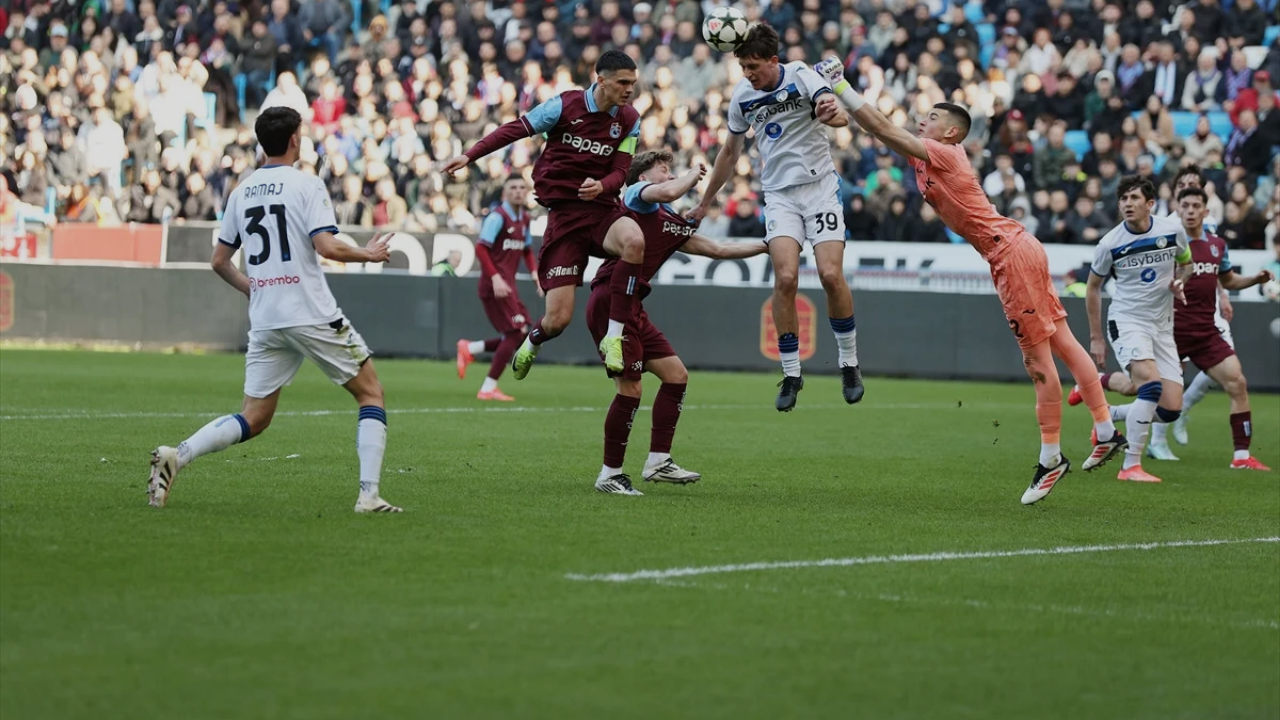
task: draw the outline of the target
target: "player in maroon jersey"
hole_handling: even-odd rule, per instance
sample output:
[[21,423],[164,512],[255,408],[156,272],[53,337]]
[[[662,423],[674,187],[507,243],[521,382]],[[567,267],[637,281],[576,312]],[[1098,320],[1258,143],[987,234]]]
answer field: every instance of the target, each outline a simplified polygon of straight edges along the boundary
[[542,343],[562,333],[572,319],[575,288],[581,284],[590,249],[596,246],[621,259],[613,280],[609,329],[599,345],[606,367],[619,372],[622,368],[622,334],[625,323],[634,319],[637,311],[636,278],[644,252],[644,238],[637,223],[627,215],[618,200],[639,136],[639,113],[629,105],[637,80],[635,61],[620,51],[606,51],[596,62],[597,81],[585,90],[570,90],[546,101],[521,118],[501,126],[443,167],[451,175],[474,161],[523,138],[544,133],[547,141],[532,171],[537,202],[550,210],[538,264],[540,284],[546,295],[546,314],[533,327],[513,358],[513,374],[517,380],[525,378]]
[[[671,448],[688,381],[687,370],[660,330],[655,327],[641,305],[636,318],[626,324],[622,349],[624,369],[607,373],[616,380],[617,392],[604,423],[604,464],[594,487],[601,492],[641,496],[622,469],[630,429],[642,395],[641,378],[645,371],[655,374],[662,383],[654,399],[650,451],[641,475],[646,481],[684,484],[697,481],[701,475],[680,468],[671,458]],[[637,292],[642,301],[650,292],[649,282],[664,262],[677,251],[719,259],[738,259],[762,254],[769,250],[764,242],[718,243],[695,233],[697,226],[675,212],[669,204],[688,193],[707,171],[701,164],[678,178],[670,171],[674,156],[666,150],[642,153],[632,162],[624,204],[645,235],[645,249],[637,280]],[[608,327],[614,295],[610,288],[623,263],[610,258],[596,271],[587,308],[587,325],[596,341],[604,337]]]
[[476,341],[462,339],[457,342],[457,365],[459,377],[465,378],[466,369],[477,353],[493,353],[490,370],[477,395],[478,400],[513,401],[513,397],[504,394],[498,387],[498,380],[528,332],[528,312],[516,289],[515,275],[522,258],[536,282],[537,274],[529,231],[529,217],[526,208],[527,184],[521,175],[511,175],[504,183],[501,201],[483,221],[476,247],[476,256],[482,268],[478,290],[480,299],[490,323],[500,333],[499,337]]
[[1228,290],[1240,290],[1270,281],[1270,272],[1263,270],[1251,277],[1241,276],[1232,270],[1225,241],[1204,231],[1202,224],[1207,212],[1207,195],[1201,188],[1187,188],[1178,194],[1178,210],[1189,239],[1193,262],[1193,273],[1185,288],[1186,304],[1175,303],[1174,334],[1179,356],[1187,358],[1222,387],[1230,397],[1230,419],[1235,451],[1230,467],[1234,469],[1270,470],[1250,454],[1252,427],[1247,384],[1240,362],[1233,349],[1224,339],[1215,322],[1219,285]]

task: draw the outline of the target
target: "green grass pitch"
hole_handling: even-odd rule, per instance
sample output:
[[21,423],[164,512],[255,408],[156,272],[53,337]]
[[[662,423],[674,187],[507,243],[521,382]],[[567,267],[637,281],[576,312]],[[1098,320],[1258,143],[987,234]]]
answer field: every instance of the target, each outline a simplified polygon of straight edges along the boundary
[[[676,441],[676,460],[705,475],[696,486],[657,487],[637,482],[648,441],[648,412],[638,414],[627,464],[645,498],[595,494],[603,411],[614,390],[598,369],[537,366],[525,382],[504,381],[518,406],[483,407],[473,399],[483,366],[461,383],[448,363],[379,360],[391,418],[382,494],[407,510],[398,516],[356,516],[355,403],[308,366],[285,392],[280,415],[266,435],[184,469],[165,511],[146,507],[147,452],[239,407],[243,361],[238,357],[4,350],[0,364],[0,718],[13,719],[646,718],[1058,718],[1067,719],[1280,718],[1280,479],[1280,474],[1232,472],[1226,397],[1215,393],[1194,411],[1181,463],[1148,463],[1163,485],[1119,483],[1114,467],[1068,475],[1046,501],[1029,509],[1019,504],[1039,447],[1031,386],[870,379],[864,404],[844,406],[836,377],[811,377],[794,414],[775,413],[772,375],[694,373]],[[1254,398],[1255,455],[1280,469],[1280,397]],[[1087,455],[1088,412],[1067,407],[1063,451],[1078,463]],[[574,577],[766,562],[766,566],[608,582]],[[1089,550],[1070,554],[1001,554],[1065,546]],[[805,561],[855,559],[826,567]]]

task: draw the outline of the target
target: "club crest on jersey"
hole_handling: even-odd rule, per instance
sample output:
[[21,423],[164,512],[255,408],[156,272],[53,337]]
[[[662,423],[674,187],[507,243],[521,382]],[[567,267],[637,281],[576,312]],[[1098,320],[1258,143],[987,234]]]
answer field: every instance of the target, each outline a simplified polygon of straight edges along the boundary
[[1157,247],[1161,249],[1165,248],[1167,246],[1168,242],[1167,238],[1163,237],[1157,238]]
[[1156,279],[1157,273],[1155,269],[1149,267],[1144,269],[1143,269],[1139,276],[1144,283],[1151,283]]
[[784,89],[777,92],[774,96],[775,101],[781,103],[787,100],[789,95],[788,90]]
[[610,126],[609,133],[611,138],[616,139],[620,138],[621,134],[621,125],[618,123],[614,123]]
[[1216,245],[1210,245],[1210,252],[1213,257],[1217,259],[1219,252]]
[[783,133],[783,128],[779,123],[771,122],[766,125],[764,129],[764,133],[768,138],[777,140]]

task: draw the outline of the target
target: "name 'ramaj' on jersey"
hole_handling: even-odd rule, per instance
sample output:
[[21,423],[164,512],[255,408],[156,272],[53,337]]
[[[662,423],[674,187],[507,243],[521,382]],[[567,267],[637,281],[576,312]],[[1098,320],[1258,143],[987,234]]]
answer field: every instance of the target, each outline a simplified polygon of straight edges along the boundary
[[826,80],[801,61],[779,65],[780,75],[778,85],[769,90],[756,90],[745,78],[738,83],[733,92],[728,110],[727,126],[731,133],[741,135],[754,127],[756,143],[762,158],[761,178],[764,190],[771,191],[815,182],[835,172],[826,127],[816,119],[816,101],[819,96],[833,91]]
[[251,329],[260,330],[327,324],[342,316],[327,283],[311,238],[322,232],[338,233],[334,211],[325,185],[319,178],[283,165],[269,165],[256,170],[230,194],[221,224],[219,242],[237,248],[244,248],[246,273],[251,284],[249,315]]

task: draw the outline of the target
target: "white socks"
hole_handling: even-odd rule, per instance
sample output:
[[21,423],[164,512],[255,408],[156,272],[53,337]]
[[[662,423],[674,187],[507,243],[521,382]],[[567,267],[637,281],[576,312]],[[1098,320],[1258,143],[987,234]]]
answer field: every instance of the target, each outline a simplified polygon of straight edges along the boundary
[[248,439],[250,432],[248,424],[240,414],[221,416],[207,424],[178,446],[178,465],[180,470],[200,456],[224,450],[232,445]]
[[788,332],[781,335],[778,340],[779,355],[783,368],[784,375],[791,377],[798,377],[802,374],[799,355],[799,342],[797,334]]
[[[1129,444],[1122,468],[1127,469],[1140,465],[1162,390],[1161,382],[1157,380],[1146,383],[1138,388],[1138,397],[1128,407],[1125,419],[1129,435]],[[1115,407],[1111,416],[1116,419]]]
[[526,350],[535,356],[537,355],[540,347],[540,345],[534,344],[531,339],[532,333],[526,337],[522,344],[522,349]]
[[1167,440],[1168,424],[1163,422],[1156,421],[1152,426],[1150,444],[1153,445],[1167,445]]
[[596,482],[604,481],[611,477],[622,473],[622,468],[612,468],[604,464]]
[[1048,468],[1054,468],[1060,461],[1060,443],[1050,444],[1046,444],[1042,443],[1039,460],[1039,464],[1043,467]]
[[624,324],[620,321],[610,319],[609,322],[606,337],[618,337],[623,335]]
[[473,355],[485,353],[485,341],[480,340],[478,341],[472,341],[468,343],[468,351]]
[[852,315],[846,318],[828,318],[837,343],[839,362],[840,366],[856,367],[858,365],[855,316]]
[[1217,387],[1216,383],[1204,372],[1199,372],[1188,386],[1184,394],[1183,409],[1184,414],[1189,411],[1192,407],[1206,396],[1209,391]]
[[650,452],[646,461],[644,468],[647,470],[655,468],[670,459],[670,453],[662,453]]
[[1095,422],[1094,424],[1098,442],[1107,442],[1114,438],[1116,430],[1113,420],[1108,420],[1104,422]]
[[1110,411],[1111,419],[1113,423],[1113,428],[1115,422],[1126,422],[1132,406],[1132,404],[1116,406],[1110,406]]
[[360,468],[360,497],[365,498],[378,497],[381,469],[386,445],[387,427],[385,409],[374,406],[364,406],[360,408],[357,437],[357,446]]
[[489,392],[498,388],[498,382],[495,378],[486,377],[483,382],[480,392]]

